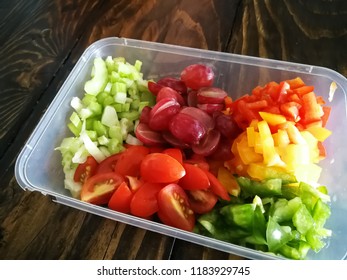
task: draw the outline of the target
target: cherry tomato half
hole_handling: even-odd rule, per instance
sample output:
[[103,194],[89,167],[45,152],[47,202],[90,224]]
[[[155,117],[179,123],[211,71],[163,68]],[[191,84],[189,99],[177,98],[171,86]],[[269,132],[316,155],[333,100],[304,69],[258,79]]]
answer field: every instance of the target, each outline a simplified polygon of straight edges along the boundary
[[207,213],[207,212],[211,211],[216,204],[218,200],[218,198],[214,193],[209,190],[194,190],[190,191],[187,191],[188,199],[190,206],[194,213],[201,214]]
[[175,182],[181,178],[185,175],[185,170],[180,162],[179,162],[174,158],[167,154],[161,153],[151,153],[146,156],[143,160],[140,167],[140,172],[141,176],[145,181],[155,183],[170,183]]
[[195,215],[191,208],[189,204],[187,195],[183,189],[178,185],[173,183],[167,185],[163,188],[162,188],[158,194],[158,205],[159,209],[158,212],[158,216],[161,221],[166,224],[183,230],[190,231],[194,230],[195,220]]
[[184,189],[189,190],[208,189],[210,185],[210,182],[207,176],[203,170],[199,167],[195,165],[187,163],[183,163],[183,166],[186,172],[186,174],[180,179],[178,184]]
[[105,173],[97,174],[93,176],[86,180],[82,187],[81,194],[81,200],[87,202],[98,205],[102,205],[108,203],[113,193],[124,180],[123,177],[113,172],[108,172],[110,173]]
[[157,196],[159,192],[163,187],[165,185],[156,183],[145,182],[134,194],[130,204],[130,213],[136,216],[145,218],[149,217],[158,211],[158,207]]
[[230,197],[226,189],[225,188],[214,175],[210,172],[205,170],[206,171],[204,171],[208,178],[210,183],[211,189],[211,191],[219,197],[223,199],[223,200],[230,201]]
[[132,199],[133,195],[126,182],[122,182],[112,195],[108,203],[108,207],[113,210],[124,213],[129,213],[130,211],[130,203]]
[[149,154],[149,148],[148,148],[144,146],[128,146],[128,148],[123,152],[121,154],[118,160],[115,165],[114,172],[120,175],[127,176],[138,176],[139,174],[140,166],[142,161],[145,157],[145,156]]
[[116,164],[119,159],[121,155],[121,153],[119,153],[109,156],[99,163],[98,167],[97,168],[96,173],[101,174],[99,173],[104,173],[113,172]]
[[95,160],[93,156],[88,156],[85,162],[78,165],[74,174],[74,180],[75,182],[79,182],[83,184],[86,180],[95,174],[97,169],[98,165],[97,161]]

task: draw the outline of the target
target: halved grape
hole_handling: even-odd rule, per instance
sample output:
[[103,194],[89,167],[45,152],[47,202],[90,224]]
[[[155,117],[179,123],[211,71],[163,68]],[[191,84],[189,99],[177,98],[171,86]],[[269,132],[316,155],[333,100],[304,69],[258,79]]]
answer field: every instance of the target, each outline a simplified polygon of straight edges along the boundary
[[151,93],[156,96],[160,90],[162,87],[163,89],[163,86],[158,84],[157,83],[152,81],[148,81],[148,88]]
[[222,134],[223,135],[229,139],[233,139],[237,137],[241,131],[240,129],[234,120],[232,116],[223,114],[222,112],[215,112],[214,115],[215,125],[217,130],[219,130]]
[[192,145],[192,149],[196,154],[204,156],[208,156],[214,153],[220,141],[220,135],[221,135],[219,131],[214,129],[210,131],[202,138],[198,144]]
[[186,149],[190,148],[190,145],[186,143],[185,143],[178,139],[174,136],[172,134],[170,131],[164,131],[163,133],[162,131],[162,136],[165,141],[169,144],[175,147],[182,149]]
[[170,77],[166,77],[161,79],[156,83],[159,85],[161,85],[165,87],[169,87],[182,94],[186,94],[187,92],[187,88],[184,82],[178,79]]
[[221,161],[227,161],[231,159],[232,157],[231,147],[231,143],[229,139],[228,139],[224,136],[221,135],[218,145],[214,151],[209,157],[211,159]]
[[157,103],[162,99],[167,98],[171,98],[176,99],[178,103],[182,106],[184,106],[186,102],[185,101],[183,97],[175,90],[169,87],[165,86],[159,91],[156,97],[156,101]]
[[142,109],[139,120],[141,123],[145,123],[148,124],[149,122],[150,117],[150,113],[152,108],[148,106],[146,106]]
[[144,123],[139,123],[136,128],[135,133],[136,136],[138,140],[140,140],[143,144],[151,146],[156,146],[161,145],[166,143],[160,132],[154,131],[146,124]]
[[169,125],[169,129],[173,136],[184,143],[192,145],[192,144],[196,144],[204,137],[206,133],[206,129],[202,123],[192,116],[184,113],[183,114],[182,110],[174,116],[172,118]]
[[211,115],[215,112],[219,112],[223,110],[224,108],[224,104],[210,104],[204,103],[206,104],[197,104],[197,108],[198,108],[204,111],[210,115]]
[[200,122],[204,127],[206,131],[208,131],[214,128],[215,124],[213,118],[208,114],[202,110],[198,108],[194,107],[185,107],[179,112],[189,115]]
[[185,84],[188,87],[192,89],[197,90],[203,87],[210,87],[213,83],[214,78],[214,74],[213,70],[209,66],[202,64],[194,64],[187,66],[181,73],[181,79]]
[[221,104],[224,103],[224,100],[228,95],[225,91],[220,88],[214,87],[206,87],[198,90],[197,95],[198,104],[199,103],[217,104]]
[[152,130],[161,131],[166,130],[168,129],[171,118],[178,113],[181,107],[177,100],[172,98],[164,98],[159,101],[159,102],[155,104],[150,113],[149,120],[149,126]]

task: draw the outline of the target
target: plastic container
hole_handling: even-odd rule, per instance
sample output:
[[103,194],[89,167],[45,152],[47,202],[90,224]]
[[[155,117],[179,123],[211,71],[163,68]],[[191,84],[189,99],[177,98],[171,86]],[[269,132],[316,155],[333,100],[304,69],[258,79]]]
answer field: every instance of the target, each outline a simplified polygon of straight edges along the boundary
[[321,183],[328,186],[332,200],[332,214],[326,225],[333,233],[328,245],[317,254],[312,252],[308,254],[308,259],[346,259],[347,245],[347,150],[345,146],[347,142],[347,129],[346,106],[347,81],[345,77],[334,71],[325,68],[313,66],[203,50],[122,38],[107,38],[96,42],[86,49],[40,121],[18,157],[15,168],[15,175],[19,184],[23,189],[31,191],[38,191],[45,195],[50,195],[54,201],[72,207],[111,219],[216,249],[240,255],[247,258],[260,259],[270,259],[277,258],[272,255],[172,228],[158,223],[115,212],[102,207],[91,205],[71,197],[68,191],[64,189],[60,152],[54,150],[67,135],[71,135],[66,126],[72,111],[70,104],[71,98],[75,96],[83,96],[83,89],[84,83],[89,77],[94,58],[98,56],[123,56],[132,64],[137,58],[143,61],[142,71],[146,79],[156,79],[167,76],[177,76],[185,66],[195,63],[205,63],[213,67],[216,73],[216,85],[222,87],[235,98],[249,92],[257,85],[263,85],[271,80],[279,81],[299,76],[308,84],[315,86],[315,92],[327,101],[331,82],[336,82],[337,89],[331,102],[332,112],[327,127],[334,132],[325,142],[328,158],[321,162],[324,171],[321,177]]

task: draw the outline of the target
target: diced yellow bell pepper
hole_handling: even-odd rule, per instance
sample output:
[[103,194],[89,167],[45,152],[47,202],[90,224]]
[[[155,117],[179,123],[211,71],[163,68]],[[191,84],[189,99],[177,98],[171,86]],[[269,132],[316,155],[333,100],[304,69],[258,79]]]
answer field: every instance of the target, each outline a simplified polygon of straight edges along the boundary
[[275,114],[267,112],[259,112],[259,114],[263,120],[267,122],[270,125],[275,126],[286,122],[286,117],[282,115],[278,114]]
[[296,177],[298,181],[307,182],[305,183],[312,184],[317,183],[319,179],[321,174],[322,168],[316,164],[312,163],[310,163],[305,165],[299,166],[295,169],[294,174]]
[[324,127],[318,126],[311,126],[306,129],[313,135],[314,135],[317,140],[322,142],[326,140],[332,133],[331,131]]
[[253,148],[248,146],[247,134],[242,134],[244,135],[238,143],[236,143],[238,154],[240,157],[243,163],[247,165],[253,162],[261,162],[263,159],[263,157],[259,154],[255,152]]
[[286,130],[288,134],[290,141],[295,144],[305,144],[306,142],[301,135],[301,134],[298,128],[292,123],[288,122]]
[[258,123],[258,128],[262,144],[264,163],[269,166],[284,166],[284,164],[276,150],[274,144],[274,140],[273,140],[271,132],[267,122],[265,121],[261,121],[259,122]]
[[290,142],[289,137],[287,131],[282,129],[278,129],[277,133],[273,134],[273,137],[275,146],[282,148],[287,146]]
[[306,131],[301,131],[301,134],[304,139],[309,147],[310,157],[310,161],[313,163],[318,163],[320,160],[319,156],[318,141],[309,131],[305,130]]
[[251,127],[247,127],[246,131],[247,135],[248,145],[250,147],[254,147],[255,145],[255,132],[254,127],[250,126]]
[[296,170],[297,166],[302,165],[309,164],[310,162],[310,155],[309,148],[307,144],[289,144],[285,149],[285,150],[282,155],[282,159],[285,163],[286,165],[288,170],[291,171]]

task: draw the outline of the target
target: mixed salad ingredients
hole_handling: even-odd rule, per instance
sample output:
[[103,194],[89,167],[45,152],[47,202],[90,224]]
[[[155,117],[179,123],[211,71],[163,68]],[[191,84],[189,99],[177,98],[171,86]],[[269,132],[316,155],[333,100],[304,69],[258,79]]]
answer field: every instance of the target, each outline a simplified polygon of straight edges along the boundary
[[332,232],[324,226],[331,213],[328,189],[318,183],[322,169],[318,163],[327,156],[323,142],[333,133],[326,128],[331,108],[326,105],[322,97],[315,94],[313,86],[306,85],[300,77],[278,82],[273,81],[258,87],[234,101],[227,92],[214,85],[215,74],[212,68],[203,64],[193,64],[184,68],[178,77],[164,77],[157,81],[145,80],[141,71],[142,62],[138,60],[132,65],[121,57],[114,58],[110,56],[105,59],[95,58],[91,77],[85,84],[83,98],[75,97],[70,101],[73,110],[67,125],[73,135],[65,138],[57,149],[61,152],[65,179],[64,184],[74,197],[86,202],[106,207],[113,210],[160,222],[172,227],[293,259],[304,259],[310,250],[320,252]]

